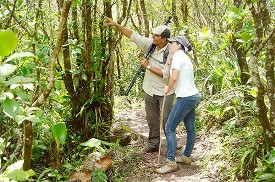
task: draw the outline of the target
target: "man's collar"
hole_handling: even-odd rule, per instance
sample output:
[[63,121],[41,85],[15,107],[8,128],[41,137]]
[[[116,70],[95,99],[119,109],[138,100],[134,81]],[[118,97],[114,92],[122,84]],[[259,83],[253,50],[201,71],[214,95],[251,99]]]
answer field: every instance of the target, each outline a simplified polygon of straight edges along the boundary
[[156,51],[159,52],[165,51],[168,45],[168,42],[165,46],[158,50]]

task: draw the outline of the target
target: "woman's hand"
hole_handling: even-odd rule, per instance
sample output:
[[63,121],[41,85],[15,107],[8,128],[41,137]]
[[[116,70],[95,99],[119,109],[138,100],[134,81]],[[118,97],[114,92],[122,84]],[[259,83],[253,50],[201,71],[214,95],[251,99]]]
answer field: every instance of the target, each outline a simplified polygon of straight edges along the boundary
[[165,95],[166,94],[170,91],[167,85],[166,87],[165,85],[164,90]]

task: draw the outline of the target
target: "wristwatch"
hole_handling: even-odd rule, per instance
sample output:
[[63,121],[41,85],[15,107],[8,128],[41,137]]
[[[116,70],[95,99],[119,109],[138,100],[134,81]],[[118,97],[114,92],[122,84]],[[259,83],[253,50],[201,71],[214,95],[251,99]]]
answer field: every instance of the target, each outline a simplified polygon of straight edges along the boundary
[[151,66],[152,65],[149,65],[145,68],[149,70],[150,70]]

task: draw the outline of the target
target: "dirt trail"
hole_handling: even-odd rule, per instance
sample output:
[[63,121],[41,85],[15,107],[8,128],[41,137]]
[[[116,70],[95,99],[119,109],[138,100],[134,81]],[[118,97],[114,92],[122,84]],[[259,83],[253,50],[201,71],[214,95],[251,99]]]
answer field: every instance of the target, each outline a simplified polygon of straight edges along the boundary
[[[215,175],[215,170],[203,170],[200,163],[207,153],[211,153],[211,149],[213,145],[212,139],[208,136],[206,136],[201,132],[197,134],[197,138],[192,155],[191,157],[193,161],[191,165],[186,165],[178,164],[178,170],[174,172],[162,175],[155,172],[155,169],[165,164],[165,159],[167,144],[164,136],[162,139],[161,155],[160,160],[160,164],[158,164],[158,152],[150,154],[144,154],[143,159],[143,167],[149,170],[142,170],[140,166],[140,174],[134,174],[130,177],[132,181],[136,181],[167,182],[215,182],[219,181],[216,173]],[[141,145],[142,150],[142,146],[146,145],[146,139],[148,136],[148,127],[145,118],[145,113],[144,106],[142,105],[132,109],[123,109],[115,114],[116,120],[117,120],[116,124],[122,124],[127,126],[136,132],[144,136],[145,140]],[[177,130],[178,145],[184,146],[186,136],[183,125],[180,125]],[[177,154],[179,155],[182,149],[178,146]]]

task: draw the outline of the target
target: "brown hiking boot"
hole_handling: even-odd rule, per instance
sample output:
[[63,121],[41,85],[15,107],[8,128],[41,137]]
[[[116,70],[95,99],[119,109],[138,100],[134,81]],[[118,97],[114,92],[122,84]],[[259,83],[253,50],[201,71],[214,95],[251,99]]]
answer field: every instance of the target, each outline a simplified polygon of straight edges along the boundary
[[192,161],[190,157],[187,157],[183,155],[179,156],[176,156],[175,159],[176,162],[185,164],[190,165]]
[[168,161],[168,163],[164,166],[163,166],[155,171],[158,172],[156,173],[163,174],[175,171],[177,170],[177,163],[173,161]]
[[159,151],[159,148],[155,147],[148,146],[144,148],[143,151],[145,153],[151,153]]

